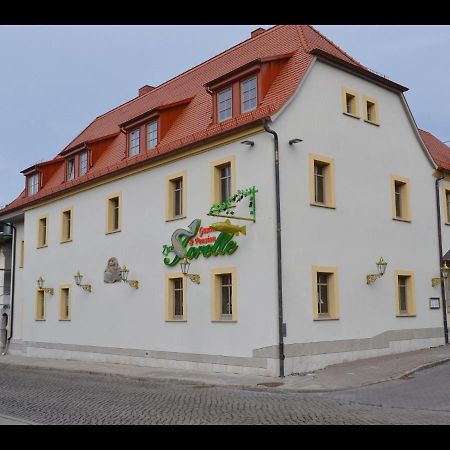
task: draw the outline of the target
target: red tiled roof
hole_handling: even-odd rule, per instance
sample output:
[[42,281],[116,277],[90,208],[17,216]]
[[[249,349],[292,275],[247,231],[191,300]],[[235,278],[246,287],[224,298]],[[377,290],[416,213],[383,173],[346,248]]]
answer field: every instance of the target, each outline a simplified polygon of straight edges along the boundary
[[[20,196],[0,211],[2,213],[30,204],[38,203],[42,199],[91,180],[100,178],[148,160],[161,157],[165,154],[252,124],[276,113],[287,101],[293,95],[314,57],[313,51],[319,49],[361,70],[368,70],[344,52],[312,27],[305,25],[282,25],[273,27],[225,51],[145,93],[98,117],[67,145],[58,155],[65,155],[78,146],[107,138],[111,140],[106,151],[102,152],[95,164],[84,176],[65,182],[64,163],[53,173],[39,192],[31,197]],[[279,55],[290,55],[281,69],[256,110],[220,124],[211,124],[211,114],[212,106],[211,97],[204,85],[253,61],[275,58]],[[125,159],[126,137],[120,131],[119,126],[154,109],[161,109],[165,106],[193,98],[174,122],[156,148],[142,153],[135,157]]]
[[443,169],[450,172],[450,147],[430,133],[426,131],[418,129],[421,137],[429,151],[434,161],[438,167],[438,169]]

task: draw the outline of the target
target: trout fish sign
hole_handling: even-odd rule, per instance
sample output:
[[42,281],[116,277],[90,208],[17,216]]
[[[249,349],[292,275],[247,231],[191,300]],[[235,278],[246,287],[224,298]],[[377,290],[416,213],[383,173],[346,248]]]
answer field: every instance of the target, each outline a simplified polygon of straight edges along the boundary
[[[172,235],[171,241],[172,245],[163,245],[164,264],[171,267],[175,266],[179,261],[185,258],[189,260],[196,259],[200,256],[207,258],[211,256],[226,255],[231,255],[239,248],[238,243],[233,238],[235,234],[246,234],[245,226],[241,227],[233,224],[228,220],[224,222],[220,222],[213,224],[207,228],[201,228],[201,219],[196,219],[185,229],[181,228],[176,230]],[[216,232],[220,232],[217,237],[196,238],[200,230],[205,234]],[[205,245],[196,245],[197,242],[209,242]],[[175,254],[170,258],[171,252]]]

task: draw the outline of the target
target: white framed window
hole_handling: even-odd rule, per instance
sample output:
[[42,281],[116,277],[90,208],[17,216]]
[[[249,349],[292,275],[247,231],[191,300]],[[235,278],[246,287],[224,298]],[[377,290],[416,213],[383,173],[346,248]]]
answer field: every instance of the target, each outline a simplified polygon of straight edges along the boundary
[[219,172],[219,190],[220,202],[223,202],[231,197],[231,163],[228,163],[218,168]]
[[39,174],[35,174],[28,177],[28,195],[33,195],[37,193],[39,189]]
[[140,131],[141,130],[137,129],[130,133],[130,143],[129,156],[134,156],[138,154],[139,154],[140,150]]
[[88,153],[87,151],[80,153],[79,166],[79,172],[80,176],[81,176],[87,173],[88,167]]
[[232,116],[232,88],[230,87],[218,93],[218,122],[221,122],[231,118]]
[[75,177],[75,160],[73,159],[71,159],[67,161],[67,180],[73,180]]
[[252,110],[256,108],[257,104],[257,77],[253,77],[241,83],[241,108],[242,112],[247,112]]
[[151,149],[156,147],[158,143],[158,121],[156,120],[147,124],[147,149]]

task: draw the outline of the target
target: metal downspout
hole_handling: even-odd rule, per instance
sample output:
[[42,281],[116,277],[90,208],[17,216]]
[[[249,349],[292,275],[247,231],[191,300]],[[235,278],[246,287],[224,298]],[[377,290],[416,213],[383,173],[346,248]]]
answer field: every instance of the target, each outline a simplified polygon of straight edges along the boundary
[[276,132],[270,129],[266,120],[264,123],[264,127],[265,131],[273,135],[274,139],[275,173],[276,205],[277,235],[277,271],[278,293],[278,309],[279,341],[279,376],[284,378],[284,362],[285,356],[284,352],[283,325],[283,314],[282,291],[282,268],[281,245],[281,223],[280,200],[279,160],[279,153],[278,136]]
[[17,230],[15,226],[9,223],[4,222],[0,221],[2,223],[13,228],[12,252],[11,275],[11,288],[10,313],[10,317],[9,336],[6,343],[4,351],[2,354],[2,356],[6,355],[8,350],[13,331],[14,306],[15,281],[15,276],[16,270],[15,272],[16,256],[16,240]]
[[[439,182],[446,177],[444,176],[436,179],[435,183],[436,201],[437,211],[438,239],[439,251],[439,270],[440,276],[442,276],[440,267],[441,268],[443,264],[442,234],[441,229],[441,220],[440,205]],[[445,339],[445,344],[449,343],[448,331],[447,314],[447,306],[445,284],[445,280],[440,284],[441,286],[442,308],[443,316],[444,333]]]

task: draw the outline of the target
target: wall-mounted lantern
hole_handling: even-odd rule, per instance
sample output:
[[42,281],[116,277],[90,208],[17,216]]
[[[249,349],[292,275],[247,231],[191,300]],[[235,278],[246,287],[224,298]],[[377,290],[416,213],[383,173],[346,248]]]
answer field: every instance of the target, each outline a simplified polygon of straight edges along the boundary
[[367,284],[370,284],[376,281],[376,280],[384,275],[386,269],[387,263],[381,256],[379,260],[376,264],[378,272],[378,274],[369,274],[366,276]]
[[140,288],[139,287],[139,281],[137,280],[128,280],[129,270],[126,266],[125,264],[120,270],[122,281],[127,284],[136,289]]
[[84,291],[91,292],[92,290],[92,286],[89,284],[82,284],[82,281],[83,275],[81,275],[79,271],[78,271],[76,275],[74,277],[76,285],[81,287]]
[[55,294],[54,293],[54,289],[52,288],[44,287],[45,281],[42,277],[41,275],[37,281],[37,283],[38,289],[43,290],[45,293],[49,293],[51,295]]
[[180,263],[182,274],[187,277],[193,282],[197,284],[200,284],[200,275],[198,274],[189,274],[190,263],[187,258],[183,258],[185,259]]
[[446,262],[443,263],[445,264],[441,267],[441,271],[442,277],[438,278],[432,278],[432,287],[434,287],[439,284],[444,282],[448,277],[450,268],[446,265]]

